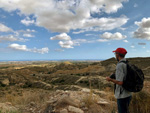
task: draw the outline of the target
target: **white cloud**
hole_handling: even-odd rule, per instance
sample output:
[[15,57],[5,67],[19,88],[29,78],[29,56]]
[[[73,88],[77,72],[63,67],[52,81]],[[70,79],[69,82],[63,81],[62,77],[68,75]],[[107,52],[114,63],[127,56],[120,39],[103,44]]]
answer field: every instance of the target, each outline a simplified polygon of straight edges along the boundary
[[80,46],[81,43],[91,43],[96,42],[96,40],[92,40],[82,39],[76,39],[72,40],[70,36],[65,33],[61,33],[63,34],[57,35],[55,36],[50,38],[50,40],[62,40],[58,42],[60,43],[57,43],[63,48],[75,48],[72,46]]
[[128,43],[128,40],[123,40],[123,42]]
[[11,32],[14,31],[10,28],[1,23],[0,24],[0,32]]
[[74,48],[73,45],[74,45],[73,41],[69,40],[70,41],[59,41],[59,45],[63,48]]
[[35,21],[30,19],[29,17],[24,18],[26,19],[21,20],[21,23],[27,26],[31,25],[35,23]]
[[9,48],[11,48],[17,50],[25,51],[29,51],[29,49],[25,46],[27,45],[20,45],[15,43],[10,45],[9,44]]
[[31,53],[32,52],[44,54],[49,52],[49,51],[48,47],[43,47],[45,48],[37,49],[38,48],[30,49]]
[[96,41],[101,42],[106,42],[110,40],[105,39],[99,39]]
[[16,32],[23,33],[32,33],[37,32],[33,29],[27,29],[25,30],[19,30]]
[[140,27],[134,32],[134,37],[137,38],[145,39],[150,40],[150,18],[144,18],[139,22],[135,21],[137,22],[134,23]]
[[49,38],[52,40],[71,40],[70,36],[69,36],[65,33],[61,33],[63,34],[57,35],[56,36]]
[[48,53],[49,49],[46,47],[39,49],[35,48],[35,47],[32,49],[27,48],[27,46],[25,45],[21,45],[14,43],[15,44],[10,44],[8,47],[15,50],[25,51],[38,53],[45,54],[43,53]]
[[85,34],[85,36],[97,36],[99,35],[93,34]]
[[31,33],[37,32],[33,29],[27,29],[25,30],[20,30],[14,31],[14,35],[18,37],[36,37]]
[[124,25],[128,20],[128,18],[126,16],[122,15],[121,17],[115,18],[103,18],[105,17],[101,18],[92,18],[84,20],[83,22],[79,24],[77,28],[78,28],[82,29],[79,31],[73,32],[73,34],[77,34],[82,33],[88,31],[101,31],[112,30],[116,28],[120,28],[120,26]]
[[12,35],[7,35],[5,36],[0,36],[0,42],[8,42],[8,41],[12,42],[17,41],[24,42],[28,41],[28,39],[20,38],[18,38]]
[[113,34],[109,32],[107,32],[103,33],[100,37],[108,40],[121,40],[126,38],[126,36],[121,34],[122,33],[117,32]]
[[[36,19],[36,25],[41,26],[51,31],[56,32],[68,32],[71,30],[75,30],[80,29],[85,31],[88,30],[96,30],[94,31],[103,30],[112,30],[112,29],[120,27],[126,23],[128,19],[127,17],[111,18],[95,18],[90,14],[96,13],[100,14],[104,12],[107,13],[114,13],[118,11],[118,9],[123,7],[122,2],[129,1],[127,0],[99,0],[43,0],[36,0],[36,3],[35,0],[0,0],[0,8],[2,8],[7,11],[10,11],[19,10],[21,14],[24,14],[28,16],[30,15],[34,15]],[[26,19],[22,20],[22,24],[29,25],[35,23],[35,21],[27,17]]]
[[135,46],[133,45],[129,46],[132,48],[135,48]]
[[24,37],[34,37],[34,35],[30,34],[23,34]]

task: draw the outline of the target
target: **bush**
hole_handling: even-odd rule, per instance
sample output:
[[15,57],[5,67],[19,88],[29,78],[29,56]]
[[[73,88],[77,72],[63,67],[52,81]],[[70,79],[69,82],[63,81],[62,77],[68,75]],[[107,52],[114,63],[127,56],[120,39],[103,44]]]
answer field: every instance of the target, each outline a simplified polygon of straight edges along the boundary
[[130,109],[131,113],[150,113],[150,94],[149,93],[145,91],[140,91],[142,92],[135,93],[132,95],[132,99],[130,105]]

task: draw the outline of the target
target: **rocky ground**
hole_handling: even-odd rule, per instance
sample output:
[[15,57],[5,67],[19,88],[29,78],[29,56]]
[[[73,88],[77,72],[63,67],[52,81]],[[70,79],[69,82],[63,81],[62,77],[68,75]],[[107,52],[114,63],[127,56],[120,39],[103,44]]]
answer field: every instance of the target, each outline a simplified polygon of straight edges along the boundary
[[[113,84],[105,80],[105,77],[110,75],[111,73],[115,71],[116,63],[116,59],[112,58],[104,61],[83,61],[78,62],[72,61],[52,62],[48,61],[40,62],[1,62],[0,65],[0,113],[116,113],[117,111],[116,99],[114,97],[113,88]],[[142,69],[145,75],[145,80],[144,91],[150,92],[150,77],[149,72],[150,74],[150,65],[149,67],[150,58],[130,58],[129,61],[135,64]],[[141,94],[147,94],[146,92]],[[149,98],[147,95],[147,101]]]

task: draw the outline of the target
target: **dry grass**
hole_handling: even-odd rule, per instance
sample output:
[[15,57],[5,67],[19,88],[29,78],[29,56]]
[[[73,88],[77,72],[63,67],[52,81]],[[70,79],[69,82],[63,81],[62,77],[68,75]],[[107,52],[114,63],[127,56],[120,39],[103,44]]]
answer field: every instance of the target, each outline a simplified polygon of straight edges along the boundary
[[86,104],[84,105],[89,108],[91,105],[97,102],[97,98],[94,96],[93,95],[93,90],[91,86],[91,80],[89,80],[90,93],[85,96],[82,101]]
[[39,92],[35,91],[37,92],[31,91],[25,91],[27,92],[23,92],[22,96],[16,95],[18,96],[10,94],[6,94],[3,100],[3,101],[7,102],[11,102],[13,106],[14,105],[17,105],[24,106],[30,103],[31,102],[35,102],[37,104],[41,104],[45,102],[47,99],[48,101],[48,99],[50,95],[46,92],[42,91],[37,91]]
[[130,105],[130,109],[131,113],[150,113],[150,93],[146,92],[148,91],[142,90],[141,92],[135,93],[133,94],[132,99]]
[[89,83],[90,93],[85,96],[82,101],[86,104],[84,105],[89,108],[89,111],[87,112],[92,113],[107,113],[105,112],[110,113],[115,113],[117,109],[116,104],[111,101],[114,101],[115,100],[114,95],[112,91],[109,87],[106,87],[105,90],[107,94],[105,97],[100,97],[107,100],[109,100],[107,101],[111,103],[107,105],[99,105],[97,104],[100,98],[99,96],[94,94],[93,91],[93,89],[91,85],[91,81],[89,78]]

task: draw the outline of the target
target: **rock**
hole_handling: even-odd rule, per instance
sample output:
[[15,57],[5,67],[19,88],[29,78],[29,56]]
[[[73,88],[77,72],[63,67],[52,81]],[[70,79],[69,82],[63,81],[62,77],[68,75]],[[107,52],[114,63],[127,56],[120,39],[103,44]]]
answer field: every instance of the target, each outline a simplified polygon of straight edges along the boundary
[[97,103],[97,104],[104,105],[108,105],[109,103],[107,101],[103,100],[99,100]]
[[66,105],[70,105],[78,107],[79,105],[79,103],[77,103],[73,100],[75,99],[70,98],[68,95],[64,95],[58,100],[57,105],[59,106]]
[[84,111],[79,108],[72,106],[69,105],[68,107],[68,111],[78,113],[84,113]]
[[82,91],[88,93],[90,92],[90,89],[84,88],[83,87]]
[[8,86],[9,84],[10,83],[8,78],[7,78],[3,80],[2,79],[1,84],[4,86]]
[[68,110],[67,109],[64,109],[60,110],[60,113],[68,113]]

